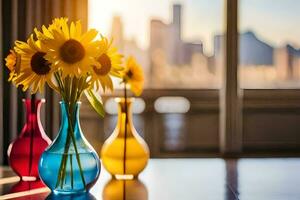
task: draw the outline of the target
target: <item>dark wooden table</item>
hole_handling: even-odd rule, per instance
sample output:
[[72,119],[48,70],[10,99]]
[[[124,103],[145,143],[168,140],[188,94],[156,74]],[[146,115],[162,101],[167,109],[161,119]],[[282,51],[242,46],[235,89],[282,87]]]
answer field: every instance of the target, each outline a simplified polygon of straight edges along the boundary
[[[78,197],[75,196],[61,199],[78,199],[129,200],[234,200],[300,200],[300,159],[296,158],[273,159],[231,159],[227,160],[219,159],[151,159],[146,169],[140,176],[139,180],[131,181],[121,181],[111,180],[109,175],[103,168],[99,180],[91,190],[91,195]],[[51,195],[48,189],[39,183],[31,182],[18,182],[19,178],[14,175],[8,167],[1,167],[0,172],[0,190],[1,192],[0,199],[36,200],[43,199],[60,199]]]

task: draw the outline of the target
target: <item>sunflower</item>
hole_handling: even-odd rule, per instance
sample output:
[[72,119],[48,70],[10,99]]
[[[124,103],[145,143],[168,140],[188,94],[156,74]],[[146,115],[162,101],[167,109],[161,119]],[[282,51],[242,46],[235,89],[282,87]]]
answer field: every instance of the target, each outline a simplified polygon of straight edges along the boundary
[[56,29],[58,29],[58,30],[62,28],[62,26],[67,26],[68,18],[56,18],[52,20],[52,25],[51,23],[47,29],[45,25],[42,26],[42,32],[35,28],[34,31],[36,34],[37,38],[41,41],[47,40],[49,39],[53,39],[53,36],[52,31]]
[[31,93],[36,93],[38,89],[42,93],[45,83],[47,83],[51,86],[54,86],[52,82],[52,74],[55,69],[51,67],[51,65],[44,57],[46,54],[40,42],[33,39],[33,35],[31,35],[27,42],[17,41],[15,43],[15,50],[21,57],[20,71],[18,75],[13,80],[16,85],[23,85],[23,90],[25,91],[29,88],[31,88]]
[[144,76],[142,68],[131,55],[127,60],[126,63],[125,69],[123,72],[123,81],[124,83],[129,85],[132,92],[137,96],[138,96],[142,93],[144,84]]
[[99,41],[94,40],[98,33],[94,28],[83,34],[82,33],[80,20],[74,23],[73,21],[69,28],[66,18],[62,18],[54,20],[47,30],[43,30],[43,33],[39,32],[38,36],[44,44],[47,49],[47,53],[45,57],[48,61],[52,63],[55,67],[60,69],[62,73],[62,77],[64,78],[68,75],[72,77],[74,76],[78,77],[83,74],[89,72],[90,66],[97,65],[95,58],[100,55],[98,45],[99,47]]
[[107,89],[113,90],[113,85],[112,81],[111,76],[120,77],[121,77],[121,73],[123,69],[122,64],[122,60],[123,56],[122,55],[118,53],[117,48],[113,47],[112,45],[112,41],[109,42],[107,38],[101,36],[100,44],[99,45],[99,49],[101,53],[101,55],[96,58],[98,64],[92,66],[91,79],[92,81],[95,85],[97,90],[99,89],[100,85],[101,85],[104,91]]
[[20,59],[21,59],[19,54],[17,54],[14,50],[10,50],[10,54],[5,58],[7,68],[10,70],[10,73],[8,81],[13,81],[15,77],[19,74],[20,68]]

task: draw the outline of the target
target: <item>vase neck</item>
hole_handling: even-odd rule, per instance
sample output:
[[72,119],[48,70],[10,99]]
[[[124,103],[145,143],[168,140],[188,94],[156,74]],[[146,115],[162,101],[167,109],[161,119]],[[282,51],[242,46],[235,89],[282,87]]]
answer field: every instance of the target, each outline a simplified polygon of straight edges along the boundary
[[116,98],[116,102],[118,103],[118,120],[117,125],[120,130],[119,132],[119,136],[123,136],[125,133],[125,128],[127,132],[127,136],[129,136],[133,134],[132,128],[133,130],[132,113],[132,108],[133,98],[126,98],[128,99],[122,98]]
[[[39,134],[43,134],[44,132],[40,119],[41,105],[46,101],[43,99],[34,100],[28,99],[23,99],[26,111],[26,122],[25,126],[27,131],[24,132],[24,134],[29,133]],[[40,130],[38,131],[30,131],[32,130]]]
[[[60,101],[61,111],[61,128],[64,128],[69,129],[69,128],[72,123],[72,127],[71,127],[76,137],[81,137],[82,132],[80,126],[79,118],[79,114],[81,102],[77,102],[73,104],[71,104],[67,103],[63,101],[61,103]],[[66,127],[63,127],[64,126]]]

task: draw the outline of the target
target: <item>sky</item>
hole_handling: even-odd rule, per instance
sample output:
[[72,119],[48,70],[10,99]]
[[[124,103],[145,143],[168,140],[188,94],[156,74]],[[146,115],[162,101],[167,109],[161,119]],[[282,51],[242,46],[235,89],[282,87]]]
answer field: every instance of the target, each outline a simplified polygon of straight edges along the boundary
[[[208,54],[213,53],[213,38],[215,34],[223,33],[225,25],[224,0],[131,0],[89,0],[89,27],[98,29],[103,35],[109,35],[111,29],[112,17],[116,15],[122,16],[125,38],[130,39],[134,38],[140,47],[147,48],[149,44],[150,19],[159,19],[167,23],[171,22],[172,12],[171,8],[174,3],[178,3],[182,4],[182,29],[183,39],[187,41],[202,41],[204,45],[204,51]],[[240,0],[239,5],[239,29],[241,32],[249,30],[253,30],[259,38],[274,46],[284,45],[288,42],[292,44],[296,47],[300,47],[300,0]]]
[[300,0],[240,0],[239,10],[240,22],[239,20],[240,31],[253,30],[259,38],[265,41],[274,46],[281,46],[287,43],[293,44],[296,48],[300,48]]

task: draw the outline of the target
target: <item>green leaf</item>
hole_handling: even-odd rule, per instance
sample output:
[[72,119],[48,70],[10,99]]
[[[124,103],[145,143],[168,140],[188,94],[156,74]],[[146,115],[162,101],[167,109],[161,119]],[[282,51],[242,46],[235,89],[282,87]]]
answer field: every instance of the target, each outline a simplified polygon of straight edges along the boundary
[[105,112],[102,101],[100,95],[99,95],[93,90],[85,90],[84,93],[91,105],[98,114],[102,117],[104,117],[105,113]]

